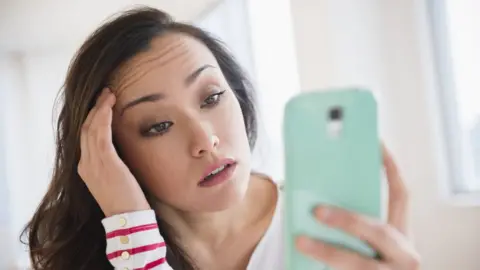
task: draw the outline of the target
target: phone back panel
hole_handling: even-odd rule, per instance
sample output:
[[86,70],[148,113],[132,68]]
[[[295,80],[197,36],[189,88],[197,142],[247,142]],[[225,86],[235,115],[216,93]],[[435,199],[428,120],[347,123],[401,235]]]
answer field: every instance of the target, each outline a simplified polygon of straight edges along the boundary
[[[367,91],[356,89],[301,93],[289,101],[285,109],[284,128],[286,179],[285,183],[286,217],[286,261],[287,269],[292,270],[296,269],[307,270],[330,269],[324,265],[299,253],[294,246],[294,237],[304,234],[344,248],[352,249],[366,256],[376,256],[375,252],[363,242],[349,235],[321,224],[312,215],[312,211],[315,206],[322,204],[333,205],[364,215],[380,219],[381,213],[381,150],[378,135],[376,102],[372,94]],[[334,110],[340,110],[340,114],[335,114]]]

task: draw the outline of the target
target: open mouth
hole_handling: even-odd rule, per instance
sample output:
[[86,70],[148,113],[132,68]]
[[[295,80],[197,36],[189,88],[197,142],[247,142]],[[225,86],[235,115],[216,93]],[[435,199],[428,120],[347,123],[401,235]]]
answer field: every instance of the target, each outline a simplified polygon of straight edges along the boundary
[[231,178],[232,175],[236,166],[236,163],[232,161],[233,162],[226,162],[222,165],[221,165],[214,169],[206,176],[200,181],[198,185],[204,187],[206,187],[216,185],[221,183]]
[[202,182],[211,180],[211,179],[218,174],[231,166],[233,165],[231,164],[228,164],[224,165],[216,169],[211,173],[204,178]]

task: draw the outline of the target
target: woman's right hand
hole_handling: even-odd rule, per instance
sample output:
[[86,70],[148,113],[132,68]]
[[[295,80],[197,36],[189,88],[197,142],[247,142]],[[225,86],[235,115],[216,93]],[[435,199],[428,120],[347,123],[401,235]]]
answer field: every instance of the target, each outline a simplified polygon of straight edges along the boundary
[[123,213],[150,209],[148,202],[136,179],[122,160],[117,153],[112,142],[112,123],[113,107],[116,101],[116,97],[109,89],[105,88],[97,100],[96,104],[87,117],[82,127],[81,136],[81,155],[78,167],[78,173],[101,208],[105,215],[107,217]]

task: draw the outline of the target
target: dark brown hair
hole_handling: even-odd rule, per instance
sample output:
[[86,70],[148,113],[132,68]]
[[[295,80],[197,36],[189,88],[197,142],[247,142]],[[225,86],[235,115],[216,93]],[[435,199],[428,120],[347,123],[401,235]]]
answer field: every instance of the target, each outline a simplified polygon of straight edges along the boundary
[[[256,143],[257,125],[252,89],[240,67],[221,43],[206,32],[192,25],[176,22],[166,13],[152,8],[142,7],[127,11],[111,19],[93,33],[84,43],[76,54],[70,65],[63,88],[59,96],[62,105],[57,124],[56,145],[56,156],[52,181],[36,212],[23,231],[22,238],[26,238],[29,246],[33,270],[113,269],[105,255],[106,245],[105,232],[101,222],[104,215],[77,172],[80,153],[80,133],[82,125],[100,92],[106,85],[120,66],[140,52],[148,50],[151,40],[167,33],[177,32],[192,36],[207,46],[215,57],[230,86],[234,91],[240,104],[245,122],[245,126],[251,147]],[[158,224],[167,245],[167,260],[174,269],[195,269],[194,264],[183,251],[177,242],[173,228],[157,217]]]

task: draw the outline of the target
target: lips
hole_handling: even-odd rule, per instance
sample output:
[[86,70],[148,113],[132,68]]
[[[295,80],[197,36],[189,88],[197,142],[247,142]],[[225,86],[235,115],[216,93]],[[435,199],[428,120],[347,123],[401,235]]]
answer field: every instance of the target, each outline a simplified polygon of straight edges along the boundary
[[[202,186],[209,182],[213,181],[217,178],[223,178],[227,175],[224,175],[228,172],[231,171],[232,167],[235,167],[236,163],[236,161],[232,159],[226,158],[228,159],[223,159],[218,162],[208,166],[198,184]],[[221,176],[225,176],[223,177],[219,177]],[[228,179],[223,179],[226,180]]]

